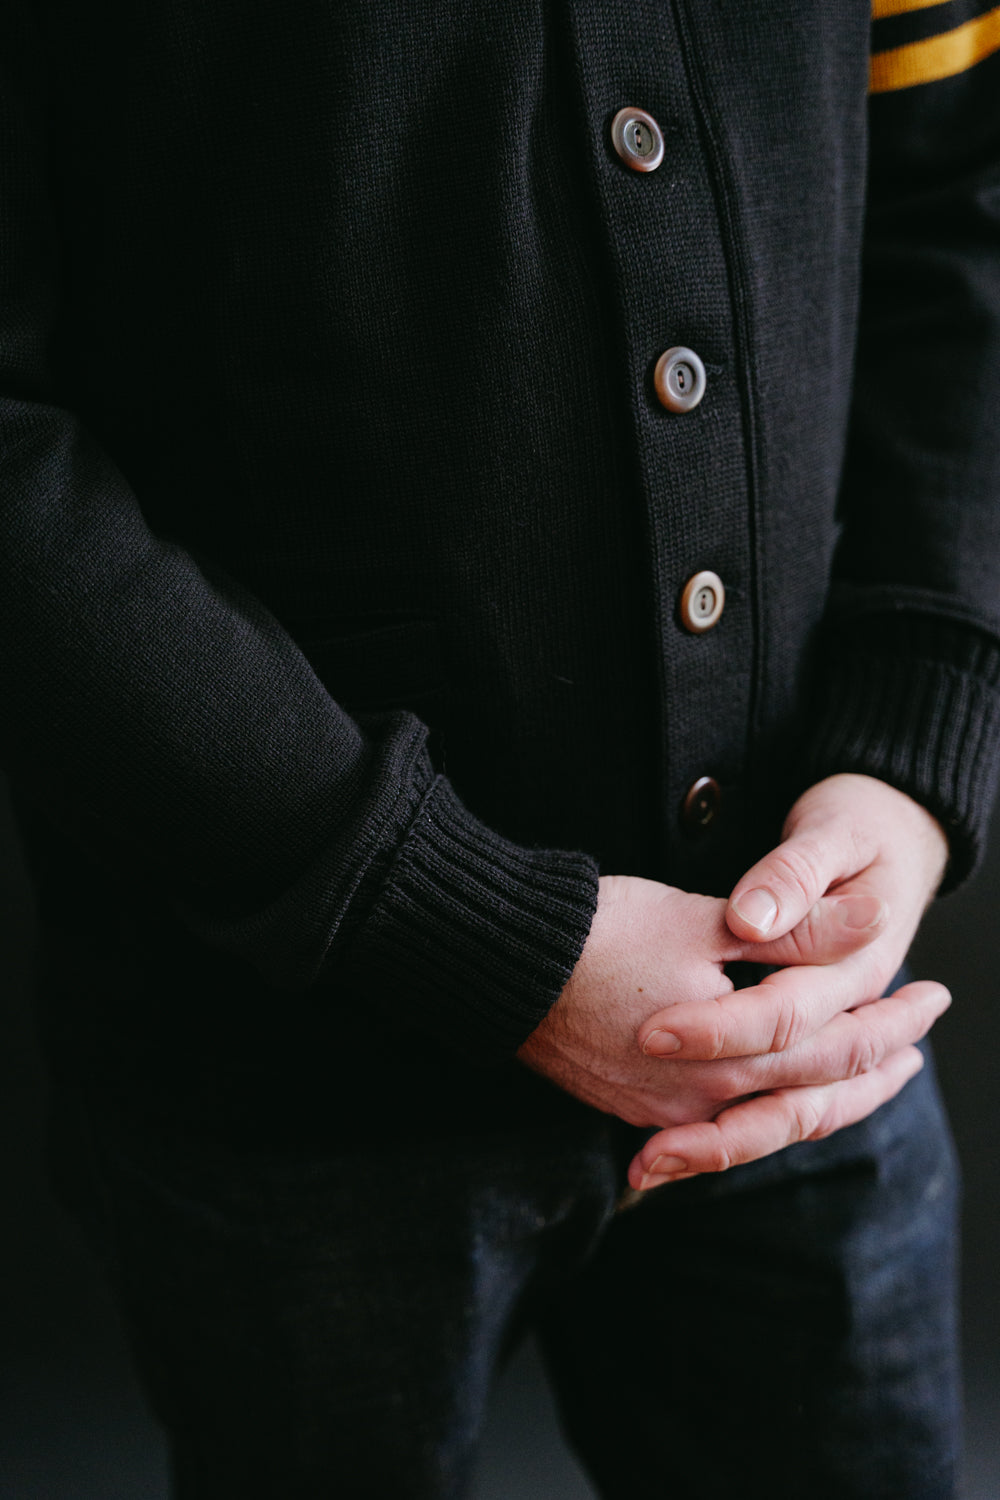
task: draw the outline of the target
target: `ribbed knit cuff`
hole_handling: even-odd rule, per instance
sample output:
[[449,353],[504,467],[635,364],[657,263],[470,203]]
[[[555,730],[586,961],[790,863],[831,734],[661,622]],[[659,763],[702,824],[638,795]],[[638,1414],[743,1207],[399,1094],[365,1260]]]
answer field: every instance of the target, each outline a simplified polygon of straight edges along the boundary
[[902,790],[933,812],[948,834],[951,856],[942,891],[954,889],[971,873],[980,858],[1000,770],[1000,651],[986,636],[961,626],[926,622],[888,622],[881,631],[877,620],[869,618],[862,627],[838,633],[821,676],[820,693],[805,767],[809,783],[842,771],[875,776]]
[[368,917],[351,942],[347,964],[353,975],[363,975],[371,989],[398,997],[399,1006],[419,1018],[420,1028],[484,1063],[510,1058],[550,1009],[574,968],[589,932],[597,900],[597,869],[586,854],[520,848],[487,829],[467,811],[445,779],[432,782]]

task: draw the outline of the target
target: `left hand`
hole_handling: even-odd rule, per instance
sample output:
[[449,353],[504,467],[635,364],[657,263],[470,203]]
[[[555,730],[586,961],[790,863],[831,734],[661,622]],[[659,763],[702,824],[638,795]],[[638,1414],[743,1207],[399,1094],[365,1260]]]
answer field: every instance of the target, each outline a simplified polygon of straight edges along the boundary
[[[867,776],[840,773],[817,784],[800,797],[787,818],[781,843],[741,878],[729,899],[725,920],[735,937],[754,943],[802,941],[803,961],[767,975],[759,985],[710,1000],[673,1005],[649,1017],[638,1032],[638,1044],[647,1055],[669,1055],[672,1062],[748,1055],[748,1027],[755,1053],[791,1055],[807,1041],[855,1025],[853,1011],[882,995],[904,959],[921,918],[943,877],[949,851],[942,827],[925,808],[888,784]],[[646,1187],[755,1159],[801,1139],[817,1139],[866,1116],[885,1098],[918,1069],[921,1059],[914,1046],[879,1056],[866,1046],[848,1078],[823,1085],[773,1089],[727,1107],[714,1120],[667,1127],[653,1135],[630,1165],[631,1186]],[[863,947],[821,967],[809,962],[811,913],[825,894],[868,895],[883,901],[887,915],[879,933]],[[907,1005],[909,986],[898,992],[898,1004]],[[656,1032],[666,1034],[661,1053]]]

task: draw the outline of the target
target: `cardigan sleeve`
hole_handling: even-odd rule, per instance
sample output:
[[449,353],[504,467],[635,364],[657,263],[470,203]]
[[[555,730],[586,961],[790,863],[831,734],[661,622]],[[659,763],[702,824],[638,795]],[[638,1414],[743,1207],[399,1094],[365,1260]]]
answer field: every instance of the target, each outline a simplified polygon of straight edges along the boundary
[[841,497],[842,530],[822,642],[816,713],[807,755],[809,779],[844,770],[875,775],[903,789],[935,812],[950,836],[952,855],[946,886],[954,886],[970,872],[982,846],[1000,762],[1000,49],[1000,12],[986,31],[975,21],[945,33],[944,7],[920,10],[876,0],[870,107],[870,165],[859,338],[851,424]]
[[140,498],[54,388],[47,355],[59,312],[56,242],[44,187],[44,89],[20,7],[6,7],[0,26],[0,606],[0,748],[11,777],[67,833],[158,901],[167,899],[199,934],[255,966],[276,986],[336,988],[345,950],[366,967],[374,991],[391,997],[399,984],[411,1024],[487,1059],[511,1055],[553,1004],[583,947],[596,901],[596,869],[584,854],[520,848],[479,823],[432,768],[422,725],[407,712],[375,716],[363,729],[331,700],[294,641],[255,599],[146,525]]

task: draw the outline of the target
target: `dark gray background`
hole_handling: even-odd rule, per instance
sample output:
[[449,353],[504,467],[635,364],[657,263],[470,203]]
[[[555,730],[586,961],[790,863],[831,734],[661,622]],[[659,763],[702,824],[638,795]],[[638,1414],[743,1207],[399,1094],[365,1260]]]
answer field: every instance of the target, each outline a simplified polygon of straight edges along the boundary
[[[0,1493],[4,1500],[166,1500],[162,1442],[138,1395],[108,1295],[73,1225],[50,1203],[43,1184],[40,1160],[45,1085],[30,1034],[30,906],[0,785],[0,1076],[0,1153],[5,1209],[0,1245]],[[1000,960],[1000,819],[987,865],[970,888],[938,904],[928,917],[915,949],[915,973],[947,981],[956,1002],[936,1032],[939,1064],[966,1176],[965,1337],[969,1406],[967,1500],[996,1500],[1000,1493],[1000,1383],[998,1325],[1000,1306],[995,1252],[998,1224],[996,1141],[1000,1135],[1000,1093],[993,1083],[1000,1053],[1000,1013],[994,999]],[[561,1443],[537,1360],[530,1345],[508,1369],[498,1389],[484,1448],[476,1500],[586,1500],[593,1494]]]

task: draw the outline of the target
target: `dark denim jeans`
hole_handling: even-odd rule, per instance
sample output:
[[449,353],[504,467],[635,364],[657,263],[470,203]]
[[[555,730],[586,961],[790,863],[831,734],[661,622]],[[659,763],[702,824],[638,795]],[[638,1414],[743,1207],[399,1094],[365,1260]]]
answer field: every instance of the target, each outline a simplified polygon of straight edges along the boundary
[[957,1171],[930,1066],[893,1101],[861,1125],[730,1174],[663,1187],[636,1207],[614,1212],[636,1133],[575,1106],[549,1126],[418,1140],[388,1155],[384,1143],[327,1151],[238,1149],[172,1132],[151,1132],[87,1109],[88,1150],[66,1166],[84,1119],[65,1116],[54,1132],[62,1185],[102,1242],[152,1402],[169,1430],[180,1500],[402,1500],[463,1495],[493,1371],[518,1329],[530,1322],[538,1330],[568,1435],[602,1495],[615,1500],[701,1500],[750,1495],[779,1500],[941,1500],[954,1495],[958,1406],[953,1263]]

